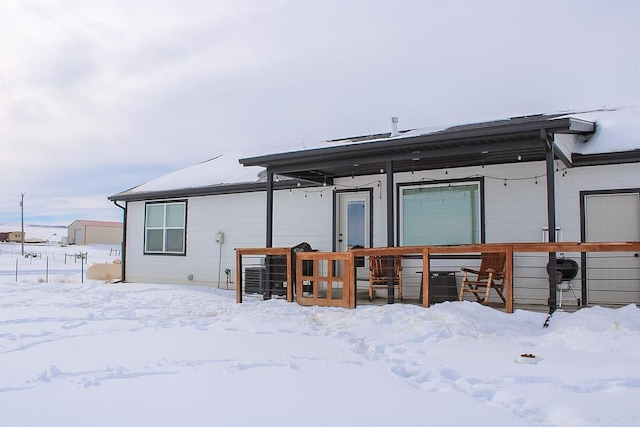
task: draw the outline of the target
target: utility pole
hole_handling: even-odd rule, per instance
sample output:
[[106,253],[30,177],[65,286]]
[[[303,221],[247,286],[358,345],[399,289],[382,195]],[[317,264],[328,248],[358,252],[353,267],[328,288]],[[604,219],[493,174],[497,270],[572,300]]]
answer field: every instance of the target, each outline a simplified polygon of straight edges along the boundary
[[21,200],[20,204],[21,208],[21,246],[22,256],[24,256],[24,193],[22,193],[21,196]]

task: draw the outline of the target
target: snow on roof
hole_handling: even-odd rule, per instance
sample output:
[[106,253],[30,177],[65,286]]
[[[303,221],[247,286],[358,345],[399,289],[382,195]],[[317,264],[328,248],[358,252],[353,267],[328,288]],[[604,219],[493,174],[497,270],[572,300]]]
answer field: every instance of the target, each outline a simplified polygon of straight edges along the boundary
[[[258,174],[264,169],[259,167],[243,167],[233,155],[221,155],[203,162],[160,177],[118,194],[127,195],[207,187],[219,185],[259,182]],[[640,101],[625,107],[568,113],[563,117],[572,117],[596,122],[596,132],[587,142],[576,145],[575,152],[579,154],[593,154],[628,151],[640,149]],[[398,136],[391,137],[389,133],[379,134],[303,144],[301,151],[339,145],[345,145],[405,138],[442,132],[451,126],[437,126],[401,131]]]
[[[297,146],[295,150],[289,145],[286,150],[275,151],[260,153],[263,155],[267,155],[292,152],[326,148],[330,147],[351,145],[381,141],[400,139],[430,134],[442,132],[451,126],[432,126],[429,127],[401,130],[397,136],[391,136],[390,132],[367,135],[357,136],[327,140],[307,142]],[[255,157],[257,153],[252,153],[251,157]]]
[[590,121],[596,123],[596,131],[593,136],[584,143],[576,145],[574,152],[582,155],[621,152],[636,150],[640,149],[640,101],[626,106],[613,109],[606,109],[575,114],[569,114],[570,116]]
[[264,168],[256,167],[243,167],[234,156],[218,156],[195,165],[184,168],[160,177],[121,193],[119,195],[125,195],[203,187],[233,183],[250,182],[257,182],[259,173]]
[[[577,145],[576,154],[594,154],[627,151],[640,149],[640,101],[623,107],[613,108],[605,108],[597,110],[579,110],[567,112],[544,114],[539,116],[552,116],[556,115],[560,118],[572,117],[589,121],[596,123],[596,132],[585,144]],[[328,147],[394,140],[439,133],[449,129],[476,124],[492,123],[492,120],[487,122],[435,126],[403,130],[396,136],[391,136],[390,132],[306,143],[302,145],[301,151]]]

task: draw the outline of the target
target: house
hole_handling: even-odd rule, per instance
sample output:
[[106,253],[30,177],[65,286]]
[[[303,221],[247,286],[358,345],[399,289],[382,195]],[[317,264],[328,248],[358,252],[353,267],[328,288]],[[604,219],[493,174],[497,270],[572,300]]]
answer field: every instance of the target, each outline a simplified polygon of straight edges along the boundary
[[22,240],[23,233],[20,231],[12,231],[10,232],[0,232],[0,242],[21,242]]
[[[259,179],[233,182],[215,179],[221,158],[213,159],[109,197],[124,210],[126,243],[123,267],[125,281],[220,285],[221,272],[235,267],[234,247],[291,247],[303,241],[320,251],[344,251],[358,245],[365,248],[476,243],[564,241],[583,242],[612,241],[640,241],[640,103],[624,107],[582,112],[545,114],[440,128],[397,131],[395,120],[389,133],[329,141],[304,149],[244,158],[239,162],[253,172],[263,170]],[[613,293],[610,282],[591,281],[589,302],[640,302],[640,259],[631,255],[620,258],[588,261],[595,270],[615,269],[629,275],[618,281]],[[525,257],[513,261],[523,284],[516,298],[545,304],[548,296],[546,258],[529,260]],[[459,260],[443,257],[438,269],[459,270]],[[417,298],[420,277],[413,275],[405,288]],[[577,282],[578,293],[586,294],[586,287]],[[418,270],[409,258],[406,267]],[[564,255],[580,258],[580,253]]]
[[120,245],[123,237],[123,224],[119,222],[84,220],[76,220],[68,226],[68,242],[71,244],[81,245],[98,244],[105,244]]

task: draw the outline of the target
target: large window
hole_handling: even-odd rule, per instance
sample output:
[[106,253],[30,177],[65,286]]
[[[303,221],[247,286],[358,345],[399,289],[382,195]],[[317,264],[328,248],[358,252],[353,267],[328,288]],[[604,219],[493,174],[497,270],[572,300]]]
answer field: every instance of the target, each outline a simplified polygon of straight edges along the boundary
[[402,246],[437,245],[481,243],[480,198],[480,182],[464,182],[462,183],[449,183],[434,185],[415,185],[400,187],[401,219]]
[[158,254],[185,254],[186,209],[186,202],[168,202],[166,203],[155,203],[146,205],[145,230],[145,253]]

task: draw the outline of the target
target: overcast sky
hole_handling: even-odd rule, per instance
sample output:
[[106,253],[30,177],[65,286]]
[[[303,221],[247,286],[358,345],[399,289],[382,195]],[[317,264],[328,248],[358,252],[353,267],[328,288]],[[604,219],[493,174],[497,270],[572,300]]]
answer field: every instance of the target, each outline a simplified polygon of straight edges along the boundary
[[217,155],[234,158],[300,148],[307,142],[389,131],[391,116],[398,116],[400,129],[464,123],[528,114],[624,105],[640,100],[640,0],[416,1],[391,0],[172,1],[144,0],[102,1],[0,0],[0,223],[20,223],[20,195],[25,192],[25,223],[69,224],[76,219],[122,220],[122,213],[106,197]]

